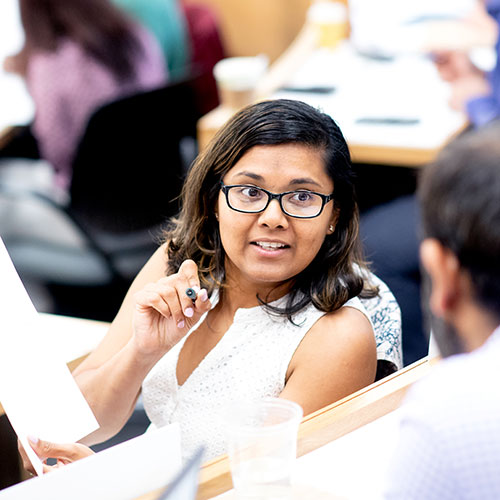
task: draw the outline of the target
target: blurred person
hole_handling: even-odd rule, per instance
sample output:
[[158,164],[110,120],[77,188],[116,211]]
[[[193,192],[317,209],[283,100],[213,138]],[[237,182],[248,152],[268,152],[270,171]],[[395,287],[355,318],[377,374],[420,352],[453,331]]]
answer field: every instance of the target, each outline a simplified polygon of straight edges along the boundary
[[219,99],[213,71],[214,65],[225,56],[220,31],[218,18],[213,8],[209,5],[201,3],[184,2],[179,0],[113,0],[113,2],[150,30],[159,43],[162,49],[171,80],[189,80],[195,93],[196,106],[202,116],[216,107],[219,103]]
[[449,328],[433,330],[441,353],[456,353],[435,367],[426,378],[410,389],[403,411],[399,444],[388,478],[386,498],[403,499],[500,499],[500,397],[498,391],[500,348],[500,128],[498,123],[486,129],[470,133],[445,148],[435,163],[424,171],[419,188],[424,239],[420,247],[421,260],[431,279],[430,307],[433,313],[447,324]]
[[[495,46],[497,61],[491,73],[486,73],[475,66],[466,52],[457,50],[436,52],[434,56],[438,69],[443,79],[449,82],[451,87],[451,93],[450,104],[453,108],[466,113],[471,124],[475,127],[480,127],[500,117],[500,63],[497,59],[500,55],[500,39],[498,36]],[[497,32],[500,27],[500,0],[485,0],[484,5],[489,15],[495,21]]]
[[190,64],[190,46],[188,29],[183,7],[179,0],[112,0],[114,4],[121,8],[147,28],[156,38],[162,50],[169,74],[172,79],[182,78],[188,75]]
[[167,76],[162,54],[154,38],[143,28],[131,21],[107,0],[20,0],[20,13],[25,36],[25,45],[19,53],[6,59],[4,63],[5,69],[23,76],[35,104],[35,116],[32,129],[41,157],[49,162],[55,171],[55,182],[59,187],[67,188],[70,182],[72,161],[88,120],[94,111],[103,105],[118,98],[144,90],[155,88],[165,83]]
[[[395,295],[402,310],[403,326],[404,363],[408,364],[426,355],[428,351],[428,338],[426,334],[420,296],[421,280],[420,266],[418,256],[419,237],[418,232],[419,209],[416,197],[412,194],[407,194],[388,202],[372,208],[361,216],[361,232],[367,258],[372,262],[373,269],[389,286]],[[450,105],[456,109],[466,113],[472,126],[476,128],[481,127],[500,116],[500,66],[498,62],[489,76],[474,66],[465,52],[458,51],[436,51],[433,55],[440,73],[451,85]],[[477,8],[470,13],[470,17],[462,20],[464,30],[482,30],[490,32],[492,19],[500,24],[500,0],[487,0],[477,3]],[[496,52],[500,54],[500,40],[497,33]],[[457,44],[463,43],[457,38]]]
[[[375,300],[378,314],[391,321],[389,303],[382,297],[381,282],[368,271],[361,256],[358,239],[358,218],[349,151],[337,124],[328,116],[297,100],[264,101],[240,110],[221,130],[190,170],[184,186],[182,210],[165,235],[166,242],[152,256],[133,283],[105,339],[73,374],[99,422],[100,430],[84,439],[87,444],[103,441],[119,431],[131,413],[140,392],[153,428],[177,421],[180,425],[184,456],[204,444],[207,460],[225,452],[224,428],[220,419],[220,408],[242,397],[255,400],[280,396],[301,404],[306,415],[375,381],[378,359],[400,366],[400,335],[389,338],[385,324],[383,341],[376,334],[367,310]],[[47,453],[36,440],[33,448],[45,459],[49,453],[75,453],[71,459],[81,457],[82,447],[53,446]],[[185,294],[188,287],[198,291],[195,301]]]

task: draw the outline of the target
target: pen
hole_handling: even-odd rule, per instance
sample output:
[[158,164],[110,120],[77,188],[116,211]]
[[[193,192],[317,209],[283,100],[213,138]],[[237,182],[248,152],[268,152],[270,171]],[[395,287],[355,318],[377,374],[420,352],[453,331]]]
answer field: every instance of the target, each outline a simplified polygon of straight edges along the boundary
[[286,86],[279,89],[280,91],[287,92],[313,93],[314,94],[327,94],[335,92],[336,88],[333,86],[321,86],[299,87]]
[[197,297],[197,293],[195,289],[191,288],[187,288],[185,291],[185,294],[191,299],[193,303],[195,302]]
[[416,125],[421,121],[417,118],[390,117],[363,117],[357,119],[356,122],[358,124],[381,125]]

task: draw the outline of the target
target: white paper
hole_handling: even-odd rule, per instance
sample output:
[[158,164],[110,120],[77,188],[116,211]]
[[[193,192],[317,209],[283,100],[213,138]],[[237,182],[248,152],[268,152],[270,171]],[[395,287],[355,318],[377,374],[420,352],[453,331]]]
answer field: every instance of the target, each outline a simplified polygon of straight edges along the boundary
[[347,498],[353,500],[376,499],[380,498],[384,490],[384,484],[399,437],[399,428],[401,416],[401,410],[397,409],[301,457],[297,461],[295,472],[292,477],[293,484],[315,487],[324,492],[333,494],[335,498]]
[[38,315],[11,261],[3,242],[0,237],[0,401],[11,422],[37,473],[41,475],[43,468],[41,462],[28,444],[27,437],[32,436],[52,442],[65,443],[78,441],[99,427],[96,419],[56,347],[48,343],[39,326]]
[[180,469],[181,463],[180,431],[177,423],[150,432],[68,465],[1,491],[0,500],[24,500],[28,499],[47,500],[119,500],[134,499],[149,492],[166,486]]

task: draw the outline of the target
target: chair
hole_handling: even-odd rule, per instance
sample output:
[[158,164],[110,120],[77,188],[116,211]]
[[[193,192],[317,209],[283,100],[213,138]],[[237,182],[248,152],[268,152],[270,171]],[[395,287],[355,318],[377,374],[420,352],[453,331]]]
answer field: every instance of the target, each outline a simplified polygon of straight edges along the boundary
[[21,276],[38,282],[82,286],[101,286],[113,283],[129,283],[157,246],[156,238],[166,220],[178,211],[180,194],[186,169],[180,147],[183,137],[195,138],[198,113],[194,106],[193,92],[190,82],[180,82],[154,90],[127,97],[103,106],[91,116],[75,156],[69,199],[65,203],[51,192],[30,189],[25,182],[11,182],[0,179],[0,192],[4,204],[13,211],[11,216],[21,218],[8,233],[2,235],[13,260]]
[[401,312],[398,304],[394,296],[385,283],[372,273],[368,273],[367,280],[373,285],[378,287],[379,293],[374,297],[360,299],[372,321],[376,341],[377,351],[377,367],[376,380],[379,380],[403,367],[402,344],[402,331]]

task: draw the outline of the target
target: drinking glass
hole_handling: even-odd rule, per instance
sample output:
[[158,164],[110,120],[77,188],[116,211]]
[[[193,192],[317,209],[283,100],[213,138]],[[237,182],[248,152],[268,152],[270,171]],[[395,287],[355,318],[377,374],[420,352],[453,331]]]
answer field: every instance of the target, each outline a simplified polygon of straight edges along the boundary
[[298,427],[303,415],[302,408],[296,403],[278,398],[270,398],[259,401],[244,401],[233,403],[227,410],[225,420],[229,460],[234,487],[239,499],[265,500],[286,499],[291,497],[291,476],[296,455]]

